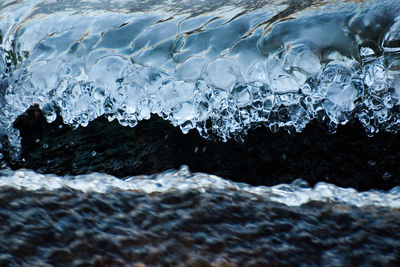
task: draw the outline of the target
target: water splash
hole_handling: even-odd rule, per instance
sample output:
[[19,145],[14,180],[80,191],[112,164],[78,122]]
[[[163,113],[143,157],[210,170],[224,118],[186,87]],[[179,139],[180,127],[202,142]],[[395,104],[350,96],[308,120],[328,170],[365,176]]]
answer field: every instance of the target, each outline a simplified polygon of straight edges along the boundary
[[65,187],[85,192],[91,192],[106,193],[113,190],[117,190],[143,192],[147,194],[168,192],[197,190],[201,192],[211,189],[214,190],[222,190],[228,194],[234,194],[234,192],[243,192],[253,194],[266,200],[278,202],[290,206],[298,206],[312,201],[331,202],[342,203],[348,205],[361,207],[366,206],[375,206],[396,208],[400,208],[400,188],[396,187],[387,192],[374,190],[359,192],[351,188],[343,188],[330,184],[322,182],[316,184],[313,189],[304,181],[299,179],[290,184],[282,184],[270,187],[264,186],[252,186],[247,184],[232,182],[216,176],[202,173],[191,173],[187,167],[183,166],[178,170],[169,170],[163,173],[152,175],[145,175],[130,177],[123,180],[117,178],[109,175],[98,173],[94,173],[85,175],[69,176],[62,177],[49,174],[40,174],[30,170],[23,169],[15,171],[8,169],[3,170],[0,174],[0,187],[6,186],[28,191],[45,190],[56,190]]
[[0,6],[0,72],[2,79],[0,86],[0,122],[2,132],[7,135],[14,150],[14,157],[19,158],[19,133],[11,125],[33,102],[39,105],[49,122],[55,121],[58,111],[65,123],[74,127],[85,126],[92,120],[103,115],[124,125],[134,127],[138,121],[150,118],[151,114],[156,114],[182,129],[184,133],[196,128],[204,138],[214,133],[224,140],[234,137],[239,138],[250,128],[264,125],[275,131],[281,128],[299,132],[313,119],[324,121],[333,133],[337,126],[357,118],[370,136],[380,130],[398,132],[400,123],[400,64],[399,23],[400,5],[392,1],[356,3],[351,1],[311,1],[302,4],[278,2],[260,4],[228,1],[210,5],[188,5],[183,9],[173,2],[174,8],[162,8],[158,5],[145,2],[141,4],[116,2],[114,7],[102,2],[73,5],[66,3],[48,3],[44,1],[14,2],[5,0]]

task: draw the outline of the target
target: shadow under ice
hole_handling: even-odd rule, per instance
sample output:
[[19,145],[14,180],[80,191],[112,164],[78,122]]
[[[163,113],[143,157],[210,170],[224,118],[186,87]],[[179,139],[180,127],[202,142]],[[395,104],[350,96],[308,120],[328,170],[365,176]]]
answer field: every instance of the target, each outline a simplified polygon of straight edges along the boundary
[[210,173],[239,182],[243,182],[255,185],[273,185],[290,182],[300,177],[311,185],[321,181],[327,182],[344,187],[352,187],[358,190],[380,189],[387,190],[400,184],[400,139],[398,135],[387,133],[379,133],[372,137],[367,137],[361,125],[354,123],[340,127],[335,135],[329,134],[316,122],[310,123],[302,133],[290,134],[282,130],[277,133],[272,133],[266,128],[259,128],[249,131],[244,144],[232,140],[225,143],[202,138],[195,130],[184,135],[180,129],[157,117],[153,117],[149,120],[140,122],[135,128],[123,127],[117,121],[109,122],[102,117],[91,122],[88,127],[80,127],[75,130],[63,124],[60,116],[54,123],[48,124],[38,108],[32,107],[13,124],[21,131],[22,143],[22,162],[7,162],[14,168],[29,168],[42,173],[54,173],[59,175],[103,172],[119,177],[160,172],[186,164],[192,171]]

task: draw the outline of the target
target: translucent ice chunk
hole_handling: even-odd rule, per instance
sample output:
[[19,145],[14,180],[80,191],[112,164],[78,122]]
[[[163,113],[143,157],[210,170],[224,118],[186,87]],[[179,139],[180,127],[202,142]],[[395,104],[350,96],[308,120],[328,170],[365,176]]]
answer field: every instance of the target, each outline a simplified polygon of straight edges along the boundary
[[251,100],[251,95],[252,87],[242,84],[238,84],[233,88],[232,89],[230,93],[231,93],[234,99],[237,106],[242,107],[250,104]]
[[217,59],[210,62],[205,68],[203,76],[206,81],[213,86],[221,89],[228,90],[233,87],[233,85],[241,79],[241,74],[238,68],[233,60],[227,59]]
[[195,109],[192,103],[193,102],[182,102],[184,103],[180,103],[174,106],[172,109],[173,115],[174,113],[173,120],[179,125],[187,121],[190,121],[195,118]]
[[400,52],[400,20],[398,19],[397,18],[397,22],[392,25],[392,26],[386,34],[384,38],[383,45],[385,51],[395,53]]
[[299,86],[294,76],[291,75],[283,72],[277,71],[272,74],[270,79],[271,81],[271,87],[274,92],[279,93],[283,93],[298,92],[299,90]]
[[[96,85],[102,87],[111,87],[115,86],[116,81],[121,77],[123,72],[127,67],[129,65],[128,60],[118,56],[108,56],[101,59],[94,65],[89,74],[89,79],[95,82]],[[107,75],[103,74],[107,73]]]
[[306,44],[297,44],[299,45],[290,46],[287,53],[285,54],[284,63],[284,69],[290,70],[295,69],[299,71],[303,72],[309,75],[316,75],[321,68],[321,64],[319,59],[315,53],[311,50],[312,44],[304,45]]
[[371,63],[366,65],[365,69],[366,71],[364,81],[365,85],[366,85],[370,87],[375,83],[384,83],[386,78],[385,76],[386,74],[386,69],[382,61],[383,60],[377,59],[379,60],[374,61]]
[[348,111],[354,109],[354,101],[357,95],[355,90],[351,82],[351,70],[344,65],[340,63],[332,62],[325,68],[321,75],[321,82],[320,89],[322,92],[326,92],[326,98],[339,107],[343,110]]
[[195,81],[200,78],[202,69],[206,62],[206,60],[200,57],[191,57],[186,61],[179,66],[176,70],[176,75],[177,79],[188,81]]
[[251,81],[259,81],[265,83],[269,82],[268,81],[267,71],[266,64],[264,61],[262,61],[257,63],[249,70],[248,79]]

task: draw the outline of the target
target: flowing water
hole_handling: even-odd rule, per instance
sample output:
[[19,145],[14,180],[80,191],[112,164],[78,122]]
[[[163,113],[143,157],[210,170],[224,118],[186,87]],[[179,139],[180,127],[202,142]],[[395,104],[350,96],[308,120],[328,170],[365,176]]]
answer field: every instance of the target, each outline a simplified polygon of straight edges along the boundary
[[[21,161],[22,147],[20,133],[13,124],[31,105],[39,106],[49,124],[61,117],[64,124],[74,128],[85,127],[96,118],[103,117],[125,126],[139,127],[138,122],[156,115],[180,128],[182,132],[197,131],[204,138],[217,137],[221,143],[231,139],[242,140],[250,128],[267,127],[274,133],[281,128],[291,132],[301,132],[312,120],[327,126],[332,135],[340,125],[359,121],[369,137],[381,131],[397,134],[400,127],[400,3],[396,1],[332,1],[328,0],[288,1],[152,1],[13,1],[3,0],[0,4],[0,133],[3,139],[0,151],[8,154],[11,162]],[[0,263],[14,265],[118,265],[137,263],[165,265],[222,266],[250,264],[267,265],[297,264],[337,266],[361,264],[370,265],[398,264],[400,260],[399,224],[400,190],[358,192],[321,182],[311,188],[302,180],[270,187],[235,183],[212,175],[189,172],[186,167],[159,174],[128,177],[122,180],[105,174],[96,173],[73,176],[41,174],[28,170],[12,170],[4,165],[0,175],[1,226]]]

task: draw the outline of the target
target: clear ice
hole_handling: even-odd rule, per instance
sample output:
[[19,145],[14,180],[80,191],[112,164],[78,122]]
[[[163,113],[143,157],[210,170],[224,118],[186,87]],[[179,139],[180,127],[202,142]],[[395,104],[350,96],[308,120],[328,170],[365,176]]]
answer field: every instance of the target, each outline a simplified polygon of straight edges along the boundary
[[113,1],[113,6],[106,1],[84,2],[76,4],[41,1],[5,1],[0,2],[0,132],[8,137],[17,160],[20,147],[19,133],[11,124],[34,102],[40,106],[48,122],[53,122],[59,113],[65,123],[74,127],[85,126],[92,120],[103,115],[110,120],[118,120],[120,124],[133,127],[141,120],[149,119],[152,114],[156,114],[186,132],[196,128],[202,136],[217,135],[223,140],[242,137],[248,129],[264,125],[275,132],[280,128],[300,132],[313,118],[326,123],[333,133],[339,125],[355,119],[360,121],[369,136],[381,130],[397,132],[400,128],[400,4],[395,1],[316,1],[308,5],[292,6],[281,0],[273,3],[253,4],[243,1],[206,1],[202,4],[190,0],[185,4],[172,1],[168,8],[147,0],[142,3]]

